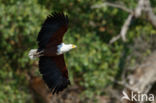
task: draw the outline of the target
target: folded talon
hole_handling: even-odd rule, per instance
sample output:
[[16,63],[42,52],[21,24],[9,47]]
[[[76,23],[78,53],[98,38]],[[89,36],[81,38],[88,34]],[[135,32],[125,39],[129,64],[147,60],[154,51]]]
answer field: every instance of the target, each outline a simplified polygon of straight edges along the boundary
[[39,52],[37,52],[37,56],[40,57],[40,56],[44,56],[44,50],[43,50]]
[[41,56],[44,56],[44,54],[39,54],[39,58]]
[[41,53],[40,54],[44,53],[44,50],[41,51],[37,53]]
[[[33,55],[35,57],[45,56],[44,55],[44,51],[43,50],[39,52],[35,51]],[[31,53],[30,55],[32,55]]]

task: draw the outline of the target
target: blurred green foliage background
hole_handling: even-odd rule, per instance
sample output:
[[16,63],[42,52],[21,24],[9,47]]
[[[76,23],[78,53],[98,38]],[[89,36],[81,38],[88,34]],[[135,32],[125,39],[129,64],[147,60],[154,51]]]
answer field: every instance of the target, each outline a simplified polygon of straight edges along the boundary
[[[69,29],[64,38],[64,43],[71,43],[76,44],[78,48],[70,52],[65,54],[65,58],[67,66],[69,71],[70,79],[72,81],[72,85],[80,85],[84,90],[81,95],[91,98],[94,95],[105,95],[105,87],[111,86],[113,84],[110,78],[120,78],[120,65],[121,57],[126,50],[127,55],[131,54],[134,51],[128,48],[127,49],[127,45],[133,45],[134,39],[140,36],[140,35],[144,35],[146,42],[150,41],[150,36],[156,34],[156,30],[154,30],[151,24],[144,20],[145,17],[142,17],[142,19],[138,19],[133,22],[128,32],[127,37],[128,41],[124,43],[120,40],[110,45],[109,42],[113,37],[118,35],[123,24],[128,15],[129,14],[125,12],[116,8],[108,7],[107,6],[99,9],[92,9],[91,6],[95,4],[100,4],[104,2],[100,0],[0,0],[0,103],[33,103],[32,98],[29,88],[28,90],[27,72],[33,70],[32,66],[37,62],[29,59],[28,54],[29,50],[33,48],[37,48],[37,44],[36,39],[41,26],[44,20],[51,12],[56,11],[63,11],[69,16],[70,22]],[[129,8],[135,8],[137,1],[135,0],[109,0],[109,2],[121,2]],[[133,66],[135,63],[135,57],[132,57],[130,62]],[[144,53],[145,55],[150,53],[150,49],[146,49]],[[152,5],[156,4],[154,1]],[[153,9],[156,11],[156,8]]]

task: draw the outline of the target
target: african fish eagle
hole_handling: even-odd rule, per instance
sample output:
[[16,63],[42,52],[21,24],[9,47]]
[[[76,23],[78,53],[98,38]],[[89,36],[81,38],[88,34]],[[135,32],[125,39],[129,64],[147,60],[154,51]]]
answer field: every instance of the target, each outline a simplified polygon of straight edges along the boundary
[[70,83],[69,79],[68,78],[68,71],[65,64],[63,53],[67,52],[72,49],[77,47],[75,46],[77,45],[69,44],[65,44],[61,41],[63,41],[63,37],[68,28],[68,17],[62,13],[55,13],[57,12],[53,13],[47,17],[44,23],[43,23],[37,39],[39,48],[37,49],[31,49],[29,53],[29,57],[32,59],[38,57],[39,57],[39,70],[42,75],[43,79],[53,94],[58,93],[66,88]]

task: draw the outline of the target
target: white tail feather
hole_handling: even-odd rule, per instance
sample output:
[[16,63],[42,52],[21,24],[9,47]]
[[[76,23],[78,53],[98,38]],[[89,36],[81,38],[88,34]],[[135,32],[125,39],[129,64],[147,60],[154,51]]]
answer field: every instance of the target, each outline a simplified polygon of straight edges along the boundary
[[30,59],[35,59],[36,57],[37,49],[32,49],[30,50],[28,56],[29,54]]

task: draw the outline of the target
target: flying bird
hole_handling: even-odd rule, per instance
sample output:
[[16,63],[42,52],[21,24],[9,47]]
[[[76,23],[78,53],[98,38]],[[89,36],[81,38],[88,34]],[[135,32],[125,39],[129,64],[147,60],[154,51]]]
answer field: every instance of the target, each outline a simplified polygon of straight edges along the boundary
[[70,80],[68,78],[68,70],[67,70],[64,58],[64,53],[69,51],[74,48],[76,48],[76,45],[71,44],[67,44],[63,43],[63,37],[68,28],[68,24],[69,20],[68,21],[68,16],[64,15],[64,13],[57,13],[55,12],[48,16],[42,25],[42,26],[37,38],[38,44],[38,49],[31,49],[29,53],[29,57],[32,59],[39,57],[39,70],[42,75],[42,77],[45,82],[53,94],[58,93],[63,90],[70,84]]

